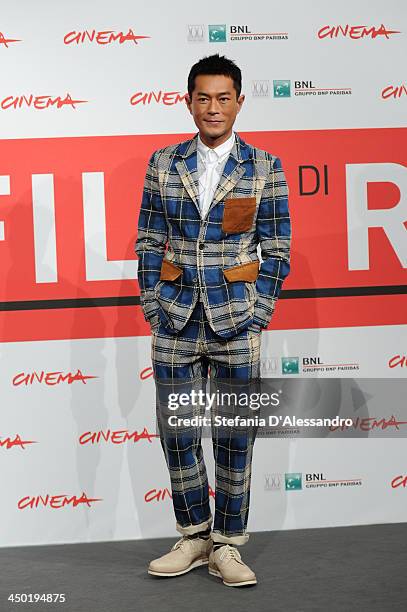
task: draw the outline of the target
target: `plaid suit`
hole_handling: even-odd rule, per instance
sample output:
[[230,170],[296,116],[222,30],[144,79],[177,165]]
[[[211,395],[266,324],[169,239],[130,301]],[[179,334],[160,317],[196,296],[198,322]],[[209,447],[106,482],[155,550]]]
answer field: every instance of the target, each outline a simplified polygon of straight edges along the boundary
[[[196,134],[192,139],[156,151],[150,158],[146,175],[135,246],[138,257],[138,279],[144,316],[152,325],[152,362],[156,380],[204,382],[211,364],[211,377],[232,378],[247,381],[259,376],[260,334],[252,324],[265,328],[271,319],[282,284],[290,269],[290,247],[291,229],[288,205],[288,188],[279,158],[247,144],[235,133],[235,141],[206,215],[202,219],[199,207]],[[249,430],[236,446],[234,435],[220,438],[213,432],[214,455],[217,463],[216,480],[214,540],[244,545],[248,538],[246,531],[249,502],[253,432]],[[160,424],[160,401],[156,403],[162,444],[170,474],[178,532],[194,533],[212,524],[208,501],[208,487],[200,443],[200,430],[193,429],[172,435]],[[257,252],[260,243],[262,261],[260,265]]]
[[[206,217],[201,219],[198,199],[197,136],[178,145],[172,145],[153,153],[148,166],[140,213],[135,249],[139,258],[138,277],[141,293],[141,303],[146,320],[152,320],[156,314],[165,326],[176,333],[182,330],[192,312],[201,289],[210,326],[221,338],[230,338],[254,322],[265,328],[271,319],[282,283],[289,271],[290,226],[287,185],[279,158],[248,145],[236,133],[236,142],[229,156]],[[259,243],[263,260],[260,266],[256,251]]]

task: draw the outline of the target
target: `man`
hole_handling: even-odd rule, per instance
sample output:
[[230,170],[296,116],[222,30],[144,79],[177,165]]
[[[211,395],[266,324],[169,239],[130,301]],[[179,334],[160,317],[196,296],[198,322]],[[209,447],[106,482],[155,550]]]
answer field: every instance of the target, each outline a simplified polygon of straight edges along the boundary
[[[260,354],[261,332],[270,322],[282,284],[289,271],[291,227],[288,206],[288,189],[279,157],[246,144],[232,128],[245,99],[241,92],[241,72],[234,62],[218,54],[202,59],[192,67],[188,79],[187,106],[199,131],[192,139],[158,150],[151,156],[146,175],[135,249],[139,259],[138,278],[144,315],[152,330],[152,362],[157,388],[159,381],[185,382],[206,381],[209,365],[211,378],[249,382],[260,375]],[[257,583],[255,574],[242,560],[237,547],[248,542],[247,523],[250,497],[251,463],[254,436],[249,432],[239,437],[220,434],[212,428],[216,472],[215,515],[211,516],[207,475],[201,445],[201,430],[197,427],[171,434],[163,423],[163,413],[158,399],[157,414],[161,441],[170,475],[177,531],[183,535],[168,553],[150,563],[149,574],[175,577],[203,564],[209,564],[209,572],[231,587]],[[261,266],[257,254],[258,243],[261,249]]]

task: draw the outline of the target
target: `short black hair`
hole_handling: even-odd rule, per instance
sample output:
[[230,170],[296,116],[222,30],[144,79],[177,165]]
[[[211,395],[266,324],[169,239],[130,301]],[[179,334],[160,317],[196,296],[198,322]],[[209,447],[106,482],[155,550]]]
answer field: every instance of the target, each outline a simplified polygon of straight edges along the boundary
[[236,65],[234,61],[218,54],[204,57],[192,66],[188,78],[188,92],[191,100],[192,98],[192,93],[195,87],[195,78],[199,75],[222,75],[231,77],[237,94],[237,99],[240,95],[242,86],[242,77],[240,68]]

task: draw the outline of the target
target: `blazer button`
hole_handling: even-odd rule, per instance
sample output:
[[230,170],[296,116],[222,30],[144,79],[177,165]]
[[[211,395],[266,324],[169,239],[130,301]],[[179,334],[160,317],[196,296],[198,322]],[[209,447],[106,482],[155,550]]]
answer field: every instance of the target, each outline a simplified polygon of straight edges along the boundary
[[199,245],[199,249],[202,250],[204,249],[204,243],[200,242]]

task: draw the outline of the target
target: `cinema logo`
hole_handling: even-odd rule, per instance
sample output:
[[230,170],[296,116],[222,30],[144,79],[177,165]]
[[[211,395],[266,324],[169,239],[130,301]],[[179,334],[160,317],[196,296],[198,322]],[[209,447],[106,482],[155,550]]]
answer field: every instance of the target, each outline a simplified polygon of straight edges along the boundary
[[407,486],[407,475],[398,475],[391,480],[391,487],[394,489],[399,488],[403,488],[404,490]]
[[130,441],[134,443],[144,439],[151,443],[154,439],[159,437],[159,434],[150,433],[145,426],[142,432],[123,430],[115,430],[113,431],[109,429],[105,431],[91,432],[92,431],[84,432],[79,438],[79,442],[81,445],[92,444],[90,445],[100,444],[100,442],[109,442],[112,444],[123,444]]
[[73,99],[68,92],[65,97],[57,96],[53,97],[48,95],[35,95],[31,94],[27,95],[20,95],[16,96],[12,95],[7,96],[0,101],[0,107],[2,110],[26,108],[32,108],[36,110],[46,110],[51,107],[58,109],[58,110],[67,106],[76,109],[76,105],[89,102],[87,100]]
[[155,377],[154,376],[153,368],[150,366],[145,368],[140,372],[139,376],[140,380],[145,380],[151,377]]
[[22,40],[21,39],[17,39],[7,38],[1,31],[0,33],[0,45],[2,45],[7,48],[9,47],[9,43],[22,42]]
[[25,440],[21,439],[20,435],[16,434],[14,438],[9,437],[5,438],[0,438],[0,449],[3,448],[7,450],[17,447],[20,448],[25,449],[26,445],[38,443],[33,440]]
[[149,92],[142,92],[142,91],[134,93],[130,98],[130,105],[135,106],[142,104],[143,106],[153,104],[160,104],[166,106],[173,106],[180,103],[183,103],[186,97],[186,93],[182,93],[179,91],[165,91],[159,90],[156,92],[153,91]]
[[[273,80],[273,94],[274,98],[290,98],[292,94],[296,97],[300,96],[305,97],[348,95],[352,95],[352,89],[349,87],[319,87],[311,80],[297,80],[282,79],[278,80]],[[290,86],[293,82],[293,88]]]
[[122,31],[116,33],[114,30],[100,31],[94,30],[77,31],[73,30],[64,35],[63,41],[65,45],[76,44],[93,43],[99,45],[108,45],[117,43],[121,45],[128,42],[138,45],[140,40],[151,38],[150,36],[142,35],[136,35],[130,27],[126,34]]
[[79,498],[75,495],[69,496],[65,494],[57,495],[51,495],[47,494],[44,496],[39,495],[34,497],[30,496],[26,496],[20,499],[17,504],[18,509],[22,510],[27,508],[32,509],[40,507],[46,507],[50,509],[60,509],[69,506],[75,507],[85,505],[90,508],[94,502],[101,501],[104,499],[100,498],[89,498],[83,491],[82,494]]
[[37,383],[44,384],[48,386],[54,386],[63,383],[70,385],[77,381],[87,385],[87,380],[98,378],[98,376],[90,375],[85,375],[78,369],[76,373],[69,372],[65,374],[61,371],[46,372],[44,371],[28,373],[22,372],[15,375],[12,380],[13,386],[19,386],[23,385],[28,386]]
[[369,38],[374,39],[380,37],[388,39],[394,34],[401,33],[400,31],[392,30],[387,29],[382,23],[379,27],[362,25],[351,25],[348,24],[344,25],[336,25],[338,26],[325,25],[320,28],[317,33],[318,38],[322,39],[327,38],[343,38],[358,39]]
[[403,367],[407,368],[407,356],[398,354],[399,355],[395,355],[389,359],[388,363],[388,367],[391,369],[398,367],[402,368]]
[[344,424],[336,426],[331,425],[328,429],[331,431],[345,431],[350,429],[362,431],[369,431],[380,430],[384,431],[390,428],[396,430],[400,430],[402,426],[407,425],[407,421],[398,420],[393,414],[389,417],[357,417],[351,420],[353,421],[352,425],[348,425]]
[[[163,501],[167,499],[172,499],[172,494],[168,488],[159,489],[153,488],[145,493],[144,498],[145,503],[155,502],[159,502]],[[209,491],[209,497],[215,498],[215,492],[210,485],[208,485]]]
[[405,84],[402,84],[397,86],[391,85],[384,88],[381,93],[381,98],[386,100],[391,98],[395,99],[399,99],[400,97],[405,96],[407,95],[407,88]]

